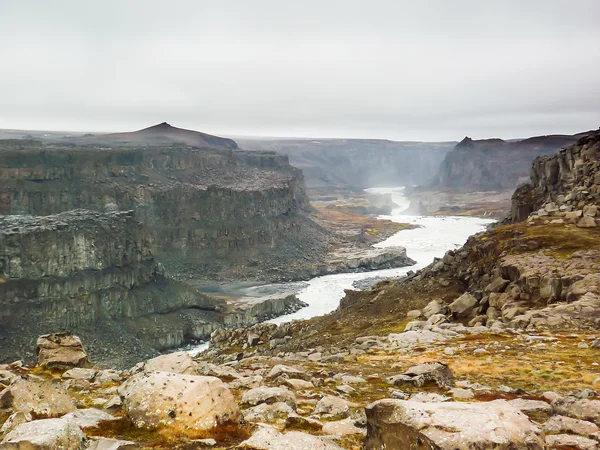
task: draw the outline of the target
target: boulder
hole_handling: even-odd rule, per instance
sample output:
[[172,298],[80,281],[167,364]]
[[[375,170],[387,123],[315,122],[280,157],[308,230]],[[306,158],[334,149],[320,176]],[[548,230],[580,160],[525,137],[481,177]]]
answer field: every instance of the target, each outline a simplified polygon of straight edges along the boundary
[[453,302],[448,307],[451,313],[456,317],[467,317],[471,314],[478,303],[478,300],[474,296],[467,292],[459,297]]
[[37,343],[36,351],[37,357],[37,365],[43,367],[48,367],[64,369],[75,367],[92,367],[80,338],[68,332],[63,332],[39,336]]
[[185,429],[206,430],[225,422],[240,420],[240,414],[236,401],[227,387],[218,378],[212,377],[177,374],[164,372],[155,372],[150,374],[142,373],[132,377],[119,387],[119,393],[122,399],[124,410],[138,428],[149,428],[161,425],[174,426]]
[[594,400],[580,399],[570,396],[566,396],[562,397],[559,397],[552,401],[551,405],[555,413],[573,418],[592,422],[600,426],[600,400]]
[[0,437],[5,435],[14,429],[19,425],[28,422],[32,421],[34,419],[30,413],[16,412],[9,416],[6,420],[2,426],[0,430]]
[[294,410],[288,403],[280,402],[270,404],[262,403],[250,408],[242,411],[245,421],[257,422],[272,421],[278,419],[286,419],[292,414],[294,414]]
[[502,278],[500,277],[496,277],[487,287],[486,285],[485,291],[488,293],[499,293],[503,292],[506,287],[510,284],[510,281]]
[[67,419],[73,422],[78,426],[82,428],[86,428],[97,427],[101,421],[111,421],[118,420],[113,416],[104,411],[94,408],[89,408],[87,409],[79,409],[64,416],[63,415],[63,419]]
[[577,222],[576,226],[580,228],[594,228],[597,226],[596,221],[592,216],[584,216]]
[[79,427],[74,423],[68,420],[60,419],[43,419],[25,423],[18,426],[12,431],[6,435],[0,446],[4,450],[79,450],[83,447],[84,435]]
[[286,403],[291,407],[295,409],[296,407],[296,399],[294,393],[288,389],[283,387],[269,387],[263,386],[257,388],[251,389],[245,392],[242,396],[242,403],[253,406],[263,403],[271,404],[273,403],[282,402]]
[[0,408],[10,408],[15,412],[31,413],[38,416],[49,417],[57,417],[75,411],[76,407],[73,400],[59,384],[54,384],[47,381],[32,381],[21,378],[0,393]]
[[544,401],[524,399],[522,398],[516,398],[509,401],[509,405],[513,406],[532,418],[538,420],[542,418],[546,418],[550,416],[552,412],[552,406]]
[[96,369],[82,368],[74,368],[69,370],[68,370],[62,374],[61,378],[67,380],[71,379],[76,380],[83,380],[92,381],[95,377],[97,373]]
[[432,301],[428,303],[422,311],[422,315],[426,318],[428,318],[436,314],[445,314],[448,308],[440,303],[438,300],[432,300]]
[[280,376],[285,375],[291,378],[302,379],[308,381],[312,377],[304,371],[295,367],[291,366],[281,365],[282,364],[274,366],[266,377],[267,379],[272,380],[276,379]]
[[557,415],[549,418],[543,425],[543,430],[548,434],[553,434],[570,433],[590,437],[594,436],[600,430],[598,426],[591,422],[567,417],[565,416]]
[[134,450],[139,449],[139,445],[134,442],[123,440],[112,439],[100,437],[98,438],[94,437],[92,441],[85,450]]
[[327,422],[322,426],[322,430],[324,434],[336,436],[341,437],[348,435],[357,434],[364,434],[366,430],[356,427],[354,419],[349,418],[339,421]]
[[524,414],[503,400],[497,400],[490,402],[460,402],[424,403],[401,400],[386,399],[374,402],[366,408],[367,420],[367,435],[364,448],[368,450],[393,449],[438,450],[509,450],[517,449],[542,450],[544,446],[543,433]]
[[263,377],[260,375],[252,375],[254,376],[243,377],[227,383],[227,386],[232,389],[250,389],[258,387],[263,384]]
[[421,387],[433,383],[437,384],[440,388],[450,387],[454,386],[453,374],[447,365],[439,362],[430,362],[411,367],[407,371],[400,375],[388,377],[386,381],[395,386],[401,386],[407,384],[411,384],[417,387]]
[[176,353],[165,354],[149,360],[142,364],[141,369],[147,372],[166,372],[190,375],[198,375],[198,365],[187,352],[174,352]]
[[286,380],[285,380],[284,384],[294,390],[302,390],[315,388],[312,382],[298,379],[288,379]]
[[581,436],[565,434],[558,434],[556,435],[549,435],[545,437],[546,446],[545,448],[549,450],[553,449],[560,450],[566,449],[573,450],[598,450],[598,441]]
[[297,431],[291,431],[285,434],[280,433],[276,430],[270,427],[263,427],[250,438],[239,445],[238,448],[244,449],[261,450],[308,450],[342,450],[342,448],[332,441],[324,437],[315,436],[305,433]]
[[347,416],[349,412],[350,406],[348,402],[342,398],[330,395],[325,395],[318,401],[313,411],[314,414],[326,414],[334,416]]

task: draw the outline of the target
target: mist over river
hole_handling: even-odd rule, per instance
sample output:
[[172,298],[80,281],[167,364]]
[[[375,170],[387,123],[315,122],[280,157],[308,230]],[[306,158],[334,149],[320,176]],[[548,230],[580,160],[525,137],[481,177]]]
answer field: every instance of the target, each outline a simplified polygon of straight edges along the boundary
[[[403,214],[411,202],[403,195],[404,187],[396,188],[372,188],[365,191],[372,193],[391,194],[393,201],[397,206],[389,216],[385,215],[379,218],[397,222],[414,224],[420,226],[413,229],[400,231],[374,246],[381,248],[392,246],[402,246],[406,248],[408,256],[418,262],[416,265],[405,267],[357,273],[346,273],[321,276],[300,284],[292,283],[289,287],[297,291],[298,298],[309,305],[294,313],[280,316],[267,322],[278,324],[298,319],[305,319],[330,313],[338,307],[340,299],[344,296],[344,289],[352,289],[355,281],[377,277],[399,277],[410,271],[416,271],[430,264],[435,257],[442,257],[446,251],[462,246],[470,235],[484,230],[484,228],[495,220],[475,217],[443,216],[416,216]],[[208,343],[193,347],[189,352],[194,354],[207,348]],[[265,288],[260,286],[251,289]]]

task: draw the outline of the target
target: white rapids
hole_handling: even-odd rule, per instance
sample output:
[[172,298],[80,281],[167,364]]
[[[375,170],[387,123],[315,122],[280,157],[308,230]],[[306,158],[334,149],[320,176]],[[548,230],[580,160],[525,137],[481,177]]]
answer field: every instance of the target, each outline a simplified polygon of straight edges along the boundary
[[[470,235],[484,230],[484,228],[495,220],[474,217],[444,216],[418,216],[402,214],[409,206],[409,200],[403,195],[404,187],[397,188],[372,188],[365,191],[373,193],[391,194],[393,202],[397,205],[390,216],[380,216],[381,219],[388,219],[395,222],[414,224],[420,227],[412,229],[400,231],[374,246],[381,248],[392,246],[402,246],[406,248],[408,256],[418,263],[412,266],[359,273],[345,273],[322,276],[311,279],[297,294],[298,298],[309,305],[294,313],[280,316],[267,322],[278,324],[299,319],[306,319],[330,313],[338,307],[340,299],[344,297],[344,289],[353,289],[353,281],[377,277],[396,277],[404,275],[411,270],[416,271],[430,264],[435,257],[442,257],[446,251],[462,246]],[[209,347],[207,342],[191,349],[190,353],[195,354]]]

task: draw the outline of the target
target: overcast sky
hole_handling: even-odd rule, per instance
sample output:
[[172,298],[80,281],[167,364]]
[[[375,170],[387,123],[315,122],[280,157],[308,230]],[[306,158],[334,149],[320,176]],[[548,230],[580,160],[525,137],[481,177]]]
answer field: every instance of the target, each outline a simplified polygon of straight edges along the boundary
[[316,0],[289,1],[273,0],[147,0],[57,1],[0,0],[0,128],[106,131],[135,130],[161,121],[214,134],[385,138],[399,140],[458,140],[464,136],[509,138],[552,133],[571,133],[600,127],[600,0],[418,0]]

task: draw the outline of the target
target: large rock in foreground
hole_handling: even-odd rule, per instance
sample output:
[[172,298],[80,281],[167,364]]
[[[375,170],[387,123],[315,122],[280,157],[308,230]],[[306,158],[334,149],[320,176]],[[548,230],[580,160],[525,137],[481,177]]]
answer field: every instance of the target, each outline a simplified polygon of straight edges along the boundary
[[61,368],[84,367],[91,367],[91,365],[80,338],[70,333],[62,332],[64,333],[57,333],[40,336],[37,341],[37,346],[36,350],[37,356],[37,365],[44,367]]
[[124,409],[137,427],[148,428],[160,426],[176,426],[184,429],[203,430],[210,429],[222,423],[239,420],[240,416],[238,407],[232,394],[222,381],[214,377],[186,375],[163,372],[155,372],[148,374],[142,373],[132,377],[119,388],[119,393],[122,397]]
[[66,392],[62,386],[46,381],[33,381],[24,379],[20,379],[14,382],[0,393],[0,408],[11,408],[14,412],[31,413],[38,416],[49,417],[57,417],[75,411],[76,407],[74,402]]
[[79,427],[73,421],[62,419],[44,419],[30,422],[19,425],[16,429],[8,433],[0,445],[0,449],[5,450],[15,449],[16,450],[77,450],[81,449],[83,445],[84,435]]
[[432,403],[385,399],[373,403],[366,408],[367,420],[367,436],[364,449],[371,450],[389,449],[440,450],[511,450],[515,449],[540,450],[544,448],[543,433],[524,414],[503,400],[489,402],[469,403],[464,402]]

